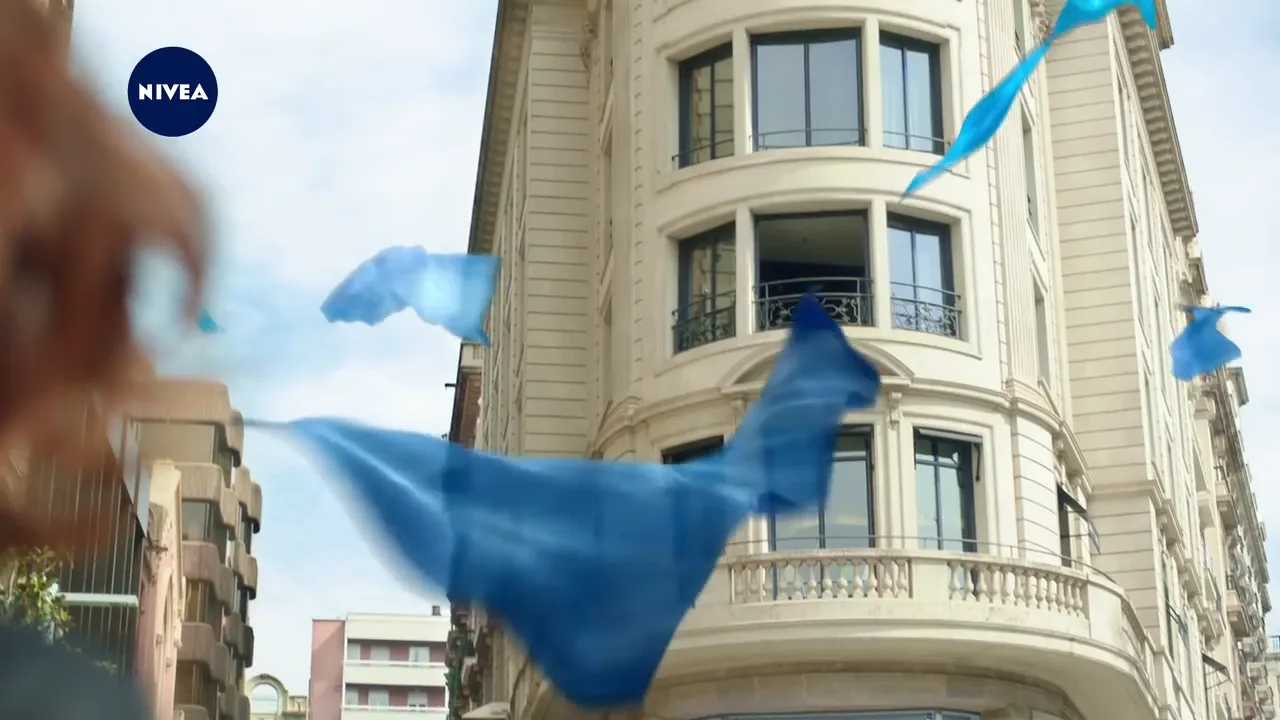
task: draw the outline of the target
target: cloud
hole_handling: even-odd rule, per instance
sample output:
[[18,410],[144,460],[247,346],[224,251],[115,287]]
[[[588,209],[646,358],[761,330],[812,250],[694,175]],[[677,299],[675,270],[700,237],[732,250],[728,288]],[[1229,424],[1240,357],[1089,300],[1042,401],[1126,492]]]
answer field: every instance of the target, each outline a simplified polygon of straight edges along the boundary
[[[125,89],[132,66],[147,52],[170,44],[189,47],[208,59],[219,79],[219,104],[209,124],[194,135],[161,144],[208,191],[219,239],[210,309],[227,333],[218,339],[182,338],[180,360],[199,369],[218,369],[229,381],[234,401],[247,415],[279,419],[308,414],[340,414],[435,434],[447,432],[458,343],[407,315],[377,328],[326,325],[317,309],[326,292],[360,262],[389,244],[419,244],[438,251],[462,251],[466,244],[495,2],[447,3],[442,0],[369,0],[357,3],[252,2],[248,0],[79,0],[73,47],[83,71],[120,112],[127,112]],[[305,692],[309,671],[310,619],[358,611],[429,612],[431,591],[402,584],[335,491],[296,448],[264,432],[251,432],[245,458],[264,487],[264,528],[255,541],[263,586],[249,613],[257,634],[255,671],[276,673],[294,692]]]
[[[1241,347],[1252,402],[1242,410],[1247,451],[1260,513],[1271,528],[1280,528],[1280,485],[1271,480],[1280,472],[1280,448],[1269,433],[1280,425],[1280,375],[1270,368],[1269,359],[1280,356],[1280,324],[1273,316],[1280,308],[1276,301],[1277,253],[1276,218],[1272,217],[1280,187],[1273,158],[1280,158],[1280,127],[1273,121],[1280,113],[1280,98],[1259,83],[1280,60],[1280,49],[1271,30],[1280,25],[1280,6],[1264,0],[1242,0],[1214,9],[1192,0],[1168,0],[1176,44],[1162,55],[1183,151],[1195,197],[1201,231],[1199,237],[1211,291],[1223,304],[1252,306],[1256,314],[1233,319],[1230,334]],[[1267,543],[1270,559],[1280,558],[1280,533],[1273,532]],[[1280,600],[1280,573],[1273,575],[1271,596]]]

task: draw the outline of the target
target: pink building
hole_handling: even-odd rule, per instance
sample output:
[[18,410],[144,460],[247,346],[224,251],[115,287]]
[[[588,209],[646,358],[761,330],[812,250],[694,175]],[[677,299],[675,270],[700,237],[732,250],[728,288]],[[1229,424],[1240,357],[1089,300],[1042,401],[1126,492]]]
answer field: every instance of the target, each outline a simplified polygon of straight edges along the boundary
[[151,486],[147,543],[145,547],[138,620],[136,673],[139,684],[155,712],[157,720],[171,720],[174,704],[175,670],[182,633],[182,610],[185,604],[182,557],[181,473],[170,462],[156,462],[151,469]]
[[449,625],[448,614],[439,606],[432,606],[430,615],[350,614],[344,619],[313,620],[312,654],[309,699],[311,720],[441,720],[447,716],[445,646]]

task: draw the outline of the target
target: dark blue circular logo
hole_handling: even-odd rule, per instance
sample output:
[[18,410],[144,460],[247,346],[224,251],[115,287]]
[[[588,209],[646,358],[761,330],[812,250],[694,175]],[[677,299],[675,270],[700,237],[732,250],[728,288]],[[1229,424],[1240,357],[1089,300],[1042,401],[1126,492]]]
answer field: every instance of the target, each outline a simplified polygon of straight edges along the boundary
[[210,65],[197,53],[182,47],[165,47],[153,51],[142,58],[133,70],[128,83],[129,102],[132,113],[141,125],[155,134],[167,137],[181,137],[192,133],[204,126],[213,114],[218,99],[218,88],[216,78]]

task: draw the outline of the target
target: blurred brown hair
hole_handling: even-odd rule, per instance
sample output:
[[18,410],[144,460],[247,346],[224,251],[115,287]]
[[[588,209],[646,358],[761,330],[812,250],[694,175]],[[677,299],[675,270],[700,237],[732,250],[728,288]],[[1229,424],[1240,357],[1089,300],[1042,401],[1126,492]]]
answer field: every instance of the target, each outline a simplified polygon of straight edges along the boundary
[[[195,321],[205,265],[206,236],[199,197],[156,151],[143,142],[136,131],[106,111],[67,68],[63,31],[25,0],[0,0],[0,454],[23,442],[35,452],[98,456],[80,451],[77,441],[58,424],[59,409],[94,396],[115,403],[127,396],[133,368],[145,363],[130,326],[128,308],[136,252],[145,244],[165,245],[178,253],[190,277],[188,313]],[[75,528],[59,527],[26,511],[0,481],[0,551],[17,546],[65,546],[76,535]]]

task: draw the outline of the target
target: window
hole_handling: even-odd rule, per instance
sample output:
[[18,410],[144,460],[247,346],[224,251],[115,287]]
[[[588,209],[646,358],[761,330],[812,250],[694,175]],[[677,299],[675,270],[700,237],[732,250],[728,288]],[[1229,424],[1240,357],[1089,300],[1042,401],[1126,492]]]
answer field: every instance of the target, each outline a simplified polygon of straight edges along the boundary
[[724,442],[723,437],[715,437],[697,441],[666,450],[662,455],[662,463],[673,465],[686,463],[718,453],[723,448]]
[[209,711],[209,717],[216,717],[218,688],[216,683],[210,678],[206,669],[201,663],[180,661],[176,665],[175,676],[174,705],[197,705]]
[[680,82],[680,151],[676,159],[679,168],[734,154],[734,94],[732,44],[725,44],[681,63],[679,68]]
[[213,521],[213,507],[211,503],[199,501],[183,500],[181,504],[182,518],[182,533],[184,541],[210,541]]
[[1026,0],[1013,0],[1015,50],[1020,60],[1024,57],[1031,43],[1030,30],[1028,19],[1029,14]]
[[1051,362],[1048,315],[1046,298],[1038,282],[1033,279],[1034,305],[1037,348],[1037,363],[1038,375],[1046,384],[1051,385],[1053,376]]
[[[1022,139],[1026,191],[1027,213],[1028,222],[1034,236],[1038,242],[1042,233],[1042,225],[1040,221],[1039,178],[1037,169],[1035,131],[1029,117],[1023,114]],[[1016,5],[1020,0],[1015,0]]]
[[789,327],[800,298],[813,291],[826,311],[839,323],[858,326],[868,326],[873,324],[868,232],[865,214],[860,212],[819,213],[761,216],[756,218],[756,285],[754,289],[757,330],[769,330]]
[[222,606],[215,596],[212,584],[204,581],[186,580],[185,585],[185,604],[183,622],[201,623],[215,626],[215,631],[222,626]]
[[1071,496],[1059,485],[1058,492],[1058,517],[1060,541],[1060,553],[1062,565],[1066,567],[1073,567],[1075,558],[1074,543],[1075,534],[1072,527],[1070,510],[1067,504],[1067,499]]
[[389,691],[385,689],[372,688],[367,690],[367,705],[371,707],[390,707],[390,702]]
[[1075,530],[1076,526],[1071,520],[1071,516],[1075,515],[1086,531],[1093,552],[1101,552],[1100,537],[1086,508],[1063,487],[1058,485],[1058,511],[1062,561],[1064,566],[1072,566],[1077,556],[1074,550],[1074,539],[1081,536]]
[[345,690],[344,705],[348,707],[355,707],[360,705],[359,692],[357,688],[347,687]]
[[356,642],[348,642],[346,656],[347,660],[361,660],[361,645]]
[[941,79],[939,49],[937,45],[910,38],[882,33],[880,51],[881,73],[883,92],[884,145],[888,147],[931,153],[941,155],[945,152],[942,124]]
[[427,708],[429,705],[429,696],[426,690],[419,689],[409,690],[407,702],[407,706],[411,708]]
[[735,336],[736,265],[735,226],[731,223],[682,241],[679,246],[679,306],[675,312],[674,335],[674,349],[676,353]]
[[380,645],[374,645],[370,647],[369,655],[369,659],[373,661],[384,662],[390,661],[390,649],[388,646]]
[[409,660],[411,663],[424,664],[430,662],[430,649],[426,646],[413,646],[409,648]]
[[959,339],[961,335],[959,296],[955,291],[954,270],[950,232],[946,226],[899,216],[890,216],[889,223],[890,260],[893,323],[895,328],[925,332]]
[[918,530],[922,549],[977,551],[976,485],[980,458],[980,443],[967,437],[932,431],[917,431],[915,437],[915,457],[918,515]]
[[753,43],[754,115],[754,145],[757,150],[805,147],[862,145],[863,141],[860,50],[859,36],[856,30],[840,30],[756,36]]
[[816,513],[790,513],[770,518],[771,549],[780,551],[830,548],[867,548],[875,546],[874,499],[872,452],[872,431],[867,428],[849,428],[838,437],[828,498]]

